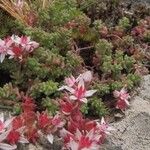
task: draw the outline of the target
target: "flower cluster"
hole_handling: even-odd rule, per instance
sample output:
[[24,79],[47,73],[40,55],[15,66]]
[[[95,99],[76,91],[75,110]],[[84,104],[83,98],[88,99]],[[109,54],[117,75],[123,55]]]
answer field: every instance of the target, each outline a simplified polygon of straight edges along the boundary
[[18,37],[20,36],[14,35],[10,36],[12,37],[8,37],[4,39],[5,40],[0,39],[0,62],[2,63],[5,58],[6,55],[10,56],[9,57],[9,59],[16,58],[14,59],[19,59],[21,61],[23,60],[23,56],[24,57],[30,53],[36,48],[40,45],[37,42],[33,41],[31,41],[30,37],[24,36]]
[[80,74],[76,79],[72,76],[68,78],[65,79],[65,84],[67,84],[63,86],[58,90],[64,90],[69,92],[64,94],[66,95],[60,100],[60,108],[61,114],[63,114],[67,120],[66,124],[66,128],[64,128],[60,131],[60,135],[63,139],[64,143],[64,149],[71,150],[98,150],[103,142],[107,134],[109,134],[112,129],[113,131],[113,128],[109,127],[107,123],[103,120],[105,119],[103,117],[100,123],[98,120],[91,120],[84,118],[80,110],[83,103],[87,103],[87,97],[89,97],[93,95],[96,91],[97,90],[87,90],[87,88],[89,84],[92,80],[92,73],[89,71],[84,72],[86,73]]
[[55,134],[61,138],[64,143],[63,148],[66,150],[98,150],[105,139],[107,134],[110,134],[110,131],[113,130],[104,120],[102,117],[101,123],[99,120],[92,120],[85,118],[81,112],[81,105],[87,102],[86,98],[93,95],[97,90],[87,90],[87,88],[92,79],[92,75],[90,71],[80,74],[76,79],[72,76],[65,79],[66,85],[61,87],[59,90],[64,90],[66,91],[61,99],[58,99],[58,103],[59,109],[55,116],[52,116],[47,113],[47,111],[41,112],[42,113],[36,111],[37,106],[35,104],[33,99],[29,97],[23,97],[23,101],[21,107],[23,112],[18,116],[12,117],[5,122],[3,114],[0,118],[0,149],[7,150],[13,150],[17,148],[17,143],[30,143],[28,142],[36,143],[39,138],[44,138],[48,140],[52,145],[54,138]]
[[72,76],[68,78],[65,79],[65,81],[66,85],[61,87],[59,90],[63,90],[64,89],[70,92],[71,96],[69,97],[71,101],[72,100],[76,100],[82,102],[87,103],[87,97],[89,97],[93,95],[96,91],[97,90],[88,90],[85,88],[85,84],[86,82],[90,82],[92,79],[92,75],[90,71],[88,71],[84,73],[79,75],[77,79],[76,79]]
[[12,150],[17,148],[17,143],[27,143],[31,142],[34,143],[41,137],[46,139],[51,143],[53,143],[53,135],[57,130],[62,128],[64,124],[64,123],[59,114],[58,114],[54,116],[50,116],[47,112],[44,112],[40,113],[35,111],[36,107],[36,106],[31,98],[27,97],[25,97],[23,102],[22,105],[22,112],[19,116],[13,117],[4,122],[4,118],[3,114],[1,115],[0,122],[0,149],[7,150]]
[[117,98],[117,102],[116,107],[118,109],[124,110],[128,107],[126,106],[129,106],[129,101],[127,100],[131,97],[130,96],[127,92],[125,88],[123,88],[119,91],[115,90],[113,93],[115,98]]
[[64,140],[64,149],[71,150],[97,150],[99,149],[101,144],[103,143],[105,139],[107,134],[110,134],[110,131],[115,129],[109,127],[107,123],[106,124],[103,117],[100,124],[97,120],[92,121],[87,119],[79,118],[82,120],[78,120],[78,123],[74,121],[70,121],[68,125],[67,130],[66,129],[62,129],[60,133]]

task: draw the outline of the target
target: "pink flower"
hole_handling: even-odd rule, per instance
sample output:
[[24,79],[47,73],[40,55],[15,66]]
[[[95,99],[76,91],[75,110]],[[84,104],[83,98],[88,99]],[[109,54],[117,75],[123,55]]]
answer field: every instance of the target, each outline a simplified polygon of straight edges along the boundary
[[28,52],[31,52],[35,49],[39,47],[39,43],[35,42],[36,41],[31,41],[30,37],[26,36],[22,36],[20,39],[20,43],[19,43],[22,47],[22,48]]
[[5,122],[4,119],[4,114],[2,112],[0,115],[0,133],[4,132],[6,128],[10,127],[14,118],[14,117],[11,118],[6,120]]
[[76,80],[73,76],[69,76],[71,77],[65,78],[65,83],[68,84],[66,85],[70,87],[74,86],[75,82],[76,84]]
[[52,120],[52,125],[57,129],[58,128],[62,128],[64,125],[65,124],[59,114],[57,114],[57,116],[56,114]]
[[4,113],[0,114],[0,132],[2,132],[3,131],[5,127],[4,120],[4,114],[2,114]]
[[20,116],[18,116],[14,118],[12,122],[12,128],[15,130],[19,129],[24,125],[24,121],[22,117]]
[[109,135],[111,130],[112,131],[115,129],[111,127],[105,122],[105,121],[103,117],[102,116],[101,123],[97,122],[97,126],[95,127],[102,133],[100,134],[104,134]]
[[89,97],[93,95],[97,90],[89,90],[87,91],[85,87],[84,82],[83,80],[80,80],[78,84],[75,88],[72,88],[68,86],[63,86],[60,88],[58,89],[60,90],[64,90],[64,89],[68,91],[72,94],[70,97],[71,100],[77,100],[81,102],[87,103],[87,101],[86,97]]
[[[61,134],[63,138],[64,138],[66,143],[65,144],[66,148],[72,150],[95,150],[99,149],[99,146],[98,141],[101,136],[99,133],[99,135],[95,133],[93,129],[86,133],[83,133],[77,129],[76,133],[74,134],[73,134],[69,132],[64,129],[64,130],[61,131]],[[67,141],[66,139],[67,137]]]
[[119,99],[118,101],[117,99],[116,108],[119,109],[124,110],[129,106],[129,102],[126,100]]
[[51,124],[52,119],[49,117],[47,113],[43,113],[39,115],[38,120],[38,124],[40,128],[41,129],[45,129],[48,125],[52,125]]
[[11,39],[13,42],[14,43],[16,44],[14,45],[19,45],[20,43],[20,37],[16,35],[13,34],[11,37]]
[[65,89],[69,91],[72,90],[70,88],[74,86],[75,88],[79,82],[91,82],[92,78],[93,78],[92,75],[91,71],[88,71],[84,72],[85,73],[79,75],[76,80],[73,76],[71,76],[67,78],[65,78],[65,84],[67,85],[64,85],[58,89],[60,91]]
[[18,132],[19,131],[13,130],[11,131],[10,131],[6,138],[8,142],[8,143],[13,144],[17,144],[15,143],[19,142],[20,137],[20,133]]
[[101,145],[104,141],[106,137],[106,135],[110,135],[110,132],[116,130],[114,128],[109,126],[105,121],[103,117],[102,116],[101,123],[97,122],[96,129],[95,129],[97,133],[98,131],[101,135],[100,140],[99,138],[99,142]]
[[13,40],[13,45],[11,49],[9,49],[7,53],[11,56],[9,57],[10,59],[15,57],[20,59],[21,61],[22,59],[24,54],[32,52],[33,50],[39,46],[39,44],[37,42],[33,41],[30,40],[30,37],[24,36],[23,35],[20,39],[20,37],[16,35],[12,35],[11,38],[12,42]]
[[8,50],[7,54],[11,55],[9,57],[9,59],[15,58],[19,58],[21,61],[23,56],[23,51],[20,47],[16,46],[13,46],[12,49]]
[[17,145],[12,145],[4,143],[0,143],[0,149],[3,150],[16,150],[17,149]]
[[115,98],[117,98],[117,101],[116,108],[123,110],[127,108],[128,105],[129,107],[129,103],[128,100],[130,97],[129,93],[126,93],[128,92],[124,89],[126,88],[123,88],[119,91],[115,90],[113,93]]
[[9,38],[7,38],[3,40],[0,39],[0,62],[2,63],[5,58],[5,57],[7,54],[8,50],[10,50],[10,46],[12,45],[12,40]]
[[67,126],[68,131],[70,131],[73,135],[75,133],[77,129],[83,132],[89,132],[91,130],[96,128],[97,123],[95,121],[91,121],[87,119],[83,119],[83,117],[81,113],[78,113],[77,116],[71,116],[71,118],[68,122],[68,128]]
[[[20,37],[16,35],[12,35],[12,36],[7,38],[3,40],[0,39],[0,62],[4,62],[2,61],[4,60],[6,55],[8,54],[10,59],[13,58],[19,58],[21,60],[23,59],[23,55],[25,55],[31,52],[40,45],[39,44],[39,43],[30,40],[30,37],[24,36],[23,35],[20,39]],[[20,0],[17,2],[21,4],[23,2]]]
[[101,143],[102,144],[104,140],[105,139],[107,134],[110,134],[110,131],[115,130],[107,124],[104,120],[104,118],[103,117],[100,123],[97,120],[91,121],[87,119],[80,118],[79,120],[78,120],[71,119],[68,123],[68,125],[67,129],[62,129],[60,132],[61,137],[63,138],[65,147],[63,148],[74,150],[98,150]]
[[70,91],[72,95],[73,94],[74,95],[70,96],[70,99],[73,100],[78,100],[82,102],[87,103],[87,101],[86,97],[89,97],[93,95],[97,90],[88,90],[88,91],[85,89],[84,82],[82,79],[78,84],[78,85],[75,89],[71,89]]
[[118,98],[123,100],[126,99],[126,100],[130,98],[130,96],[125,89],[126,88],[123,88],[119,91],[115,90],[113,93],[115,98]]
[[60,101],[60,104],[61,112],[66,115],[70,115],[74,108],[74,104],[72,103],[68,100],[64,101]]
[[70,140],[74,138],[74,136],[71,132],[67,131],[64,127],[60,132],[60,136],[62,137],[65,144],[67,147],[67,145],[70,141]]
[[53,144],[54,138],[55,137],[51,134],[48,134],[46,137],[48,141],[52,144]]
[[92,75],[91,71],[87,71],[82,74],[80,74],[76,80],[76,82],[80,82],[78,81],[83,80],[86,82],[91,82],[93,77],[92,76]]

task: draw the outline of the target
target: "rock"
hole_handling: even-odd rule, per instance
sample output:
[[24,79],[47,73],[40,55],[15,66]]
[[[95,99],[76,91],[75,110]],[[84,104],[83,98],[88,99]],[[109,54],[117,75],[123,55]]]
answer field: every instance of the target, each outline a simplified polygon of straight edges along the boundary
[[117,130],[110,136],[109,136],[106,142],[103,146],[102,150],[150,150],[150,75],[146,75],[143,80],[140,88],[138,88],[138,95],[133,98],[131,102],[131,107],[125,113],[126,117],[121,121],[116,123],[112,123],[112,126]]
[[147,75],[147,77],[146,75],[141,83],[141,88],[139,90],[139,94],[138,94],[140,98],[141,98],[150,102],[150,75]]

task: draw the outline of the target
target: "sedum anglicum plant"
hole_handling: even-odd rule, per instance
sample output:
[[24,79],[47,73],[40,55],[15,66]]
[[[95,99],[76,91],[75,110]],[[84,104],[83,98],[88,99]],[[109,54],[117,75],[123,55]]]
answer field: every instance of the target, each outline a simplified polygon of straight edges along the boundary
[[[8,149],[12,150],[17,149],[17,143],[36,143],[39,138],[44,138],[52,144],[54,139],[54,135],[61,137],[63,141],[63,148],[67,150],[90,149],[99,149],[101,144],[103,143],[106,136],[110,131],[115,129],[108,126],[103,117],[101,120],[102,121],[86,119],[81,112],[81,107],[83,103],[87,103],[87,97],[91,97],[97,90],[87,90],[88,86],[92,80],[92,76],[90,70],[82,74],[80,74],[76,79],[72,76],[65,79],[65,85],[59,88],[58,91],[63,90],[67,91],[58,99],[58,108],[59,108],[56,115],[51,115],[47,113],[47,111],[40,112],[36,111],[37,106],[34,101],[31,97],[24,96],[22,97],[21,112],[18,116],[14,117],[10,117],[8,120],[4,121],[4,117],[1,113],[0,122],[0,132],[1,130],[0,137],[1,142],[0,144],[0,148],[4,150],[8,150]],[[120,93],[116,91],[116,96],[120,95]],[[121,95],[122,97],[125,95]]]

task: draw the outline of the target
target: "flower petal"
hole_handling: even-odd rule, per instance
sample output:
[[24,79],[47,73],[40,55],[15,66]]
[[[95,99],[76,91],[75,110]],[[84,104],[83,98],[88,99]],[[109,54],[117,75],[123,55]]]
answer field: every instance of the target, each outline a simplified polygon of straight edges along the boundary
[[72,100],[77,100],[77,96],[76,98],[73,94],[72,96],[68,97]]
[[79,100],[83,102],[86,103],[87,103],[87,99],[86,98],[83,98]]
[[121,94],[127,93],[126,89],[124,88],[123,88],[120,90]]
[[11,125],[12,120],[13,122],[14,117],[11,118],[5,121],[4,126],[5,124],[5,128],[6,128]]
[[48,134],[47,137],[48,141],[52,144],[53,144],[54,138],[52,134]]
[[75,91],[73,88],[67,86],[63,86],[59,88],[58,91],[66,90],[73,94]]
[[9,134],[10,130],[7,131],[0,134],[0,142],[4,140],[4,138],[5,140],[8,134]]
[[104,117],[102,117],[101,120],[101,124],[106,124],[105,119],[104,121]]
[[3,122],[4,122],[4,113],[1,113],[0,116],[0,121]]
[[129,101],[125,99],[125,101],[124,99],[125,103],[129,106],[130,105]]
[[80,139],[82,136],[82,135],[79,129],[78,128],[75,134],[76,137],[79,141]]
[[17,145],[11,145],[4,143],[0,143],[0,149],[5,150],[13,150],[17,149]]
[[22,137],[21,136],[18,142],[21,143],[25,144],[30,142],[26,139],[27,138]]
[[78,88],[82,87],[84,89],[85,88],[84,81],[82,80],[80,80],[78,84]]
[[77,77],[76,82],[80,82],[78,81],[83,80],[86,82],[91,82],[92,78],[93,78],[92,75],[91,71],[87,71],[85,72],[82,74],[81,74]]
[[13,55],[15,55],[13,51],[12,50],[8,50],[7,53],[8,54],[12,56]]
[[114,97],[117,98],[120,96],[120,92],[116,90],[113,92]]
[[0,58],[0,62],[2,63],[3,62],[5,58],[5,54],[3,53],[1,53]]
[[85,82],[91,82],[92,78],[92,74],[91,71],[86,71],[86,72],[82,74],[82,77]]
[[109,131],[116,131],[116,129],[110,126],[106,129]]
[[97,92],[97,90],[88,90],[90,91],[86,91],[85,96],[85,97],[89,97],[93,95],[93,94]]
[[72,140],[67,144],[69,145],[67,145],[70,150],[78,150],[79,148],[79,144]]

